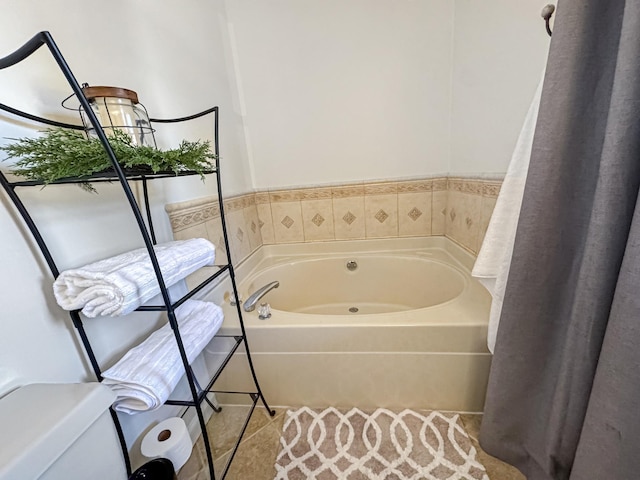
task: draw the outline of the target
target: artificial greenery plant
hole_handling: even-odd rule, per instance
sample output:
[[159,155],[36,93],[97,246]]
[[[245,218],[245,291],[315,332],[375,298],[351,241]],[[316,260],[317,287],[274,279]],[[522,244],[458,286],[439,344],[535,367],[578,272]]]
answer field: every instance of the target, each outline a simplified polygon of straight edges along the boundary
[[[17,159],[10,173],[47,184],[66,178],[83,178],[99,173],[113,171],[113,167],[101,142],[96,138],[86,138],[84,134],[77,131],[58,128],[44,131],[42,137],[14,139],[14,143],[0,147],[11,158]],[[108,138],[116,157],[126,173],[141,173],[172,172],[176,174],[185,171],[193,171],[201,175],[212,170],[215,156],[210,149],[210,142],[206,141],[191,142],[183,140],[177,149],[161,150],[148,146],[134,145],[130,137],[125,133],[116,129]],[[88,180],[80,186],[90,191],[94,191]]]

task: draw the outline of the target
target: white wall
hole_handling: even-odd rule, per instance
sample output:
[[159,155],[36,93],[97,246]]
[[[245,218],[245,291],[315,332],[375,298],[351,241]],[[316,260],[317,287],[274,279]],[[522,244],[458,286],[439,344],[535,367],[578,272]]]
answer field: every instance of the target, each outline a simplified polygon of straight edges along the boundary
[[237,47],[237,65],[239,69],[254,169],[254,186],[259,189],[278,187],[405,177],[446,172],[448,168],[451,74],[451,50],[453,2],[446,0],[415,1],[409,0],[272,0],[233,0],[227,2]]
[[[163,118],[187,115],[217,104],[221,110],[221,148],[225,194],[237,194],[251,190],[241,119],[237,110],[237,101],[228,72],[227,20],[223,2],[165,2],[161,5],[151,0],[102,2],[95,0],[80,3],[69,1],[43,2],[19,0],[5,0],[0,18],[0,57],[11,53],[40,30],[49,30],[79,81],[97,85],[116,85],[136,90],[152,117]],[[0,195],[0,249],[2,256],[0,290],[2,332],[0,339],[0,395],[21,384],[36,382],[71,382],[93,378],[68,317],[55,303],[51,290],[52,277],[3,191]],[[118,185],[101,185],[97,196],[88,194],[74,186],[50,186],[44,189],[20,189],[22,194],[62,270],[142,245],[141,237]],[[71,90],[44,46],[29,60],[13,68],[0,71],[0,102],[37,114],[72,122],[80,121],[58,106]],[[100,361],[111,362],[161,322],[157,314],[137,314],[121,319],[92,319],[85,323]],[[198,178],[150,183],[151,194],[156,203],[154,211],[161,241],[170,239],[170,229],[163,208],[166,203],[213,194],[215,183],[204,185]],[[212,116],[204,120],[173,127],[160,127],[157,137],[160,147],[173,147],[182,139],[212,139]],[[7,114],[0,114],[0,143],[9,138],[36,135],[41,125],[27,123]],[[144,430],[154,416],[124,417],[125,432],[130,442]],[[4,172],[9,164],[0,164]]]
[[504,173],[530,101],[544,66],[549,42],[539,11],[546,2],[535,0],[493,0],[487,3],[471,0],[333,0],[325,1],[273,0],[227,0],[236,46],[236,61],[253,168],[253,184],[258,189],[447,174]]
[[536,0],[492,0],[484,3],[474,0],[455,0],[455,26],[453,60],[452,152],[450,170],[452,174],[505,173],[520,129],[545,65],[550,38],[546,33],[540,13],[543,6],[549,2]]

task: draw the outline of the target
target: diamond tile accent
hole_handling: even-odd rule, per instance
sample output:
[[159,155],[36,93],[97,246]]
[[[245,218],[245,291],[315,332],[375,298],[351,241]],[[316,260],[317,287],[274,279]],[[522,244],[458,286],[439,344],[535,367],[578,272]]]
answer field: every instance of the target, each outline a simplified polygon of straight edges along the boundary
[[312,219],[311,221],[317,226],[320,227],[320,226],[325,220],[320,214],[316,214]]
[[244,237],[244,233],[242,229],[238,228],[236,234],[236,238],[240,241],[241,243]]
[[449,214],[451,221],[455,220],[456,216],[455,210],[454,209],[451,209],[450,213],[449,211]]
[[255,222],[253,221],[252,220],[250,227],[253,233],[256,233],[258,227],[257,226]]
[[473,223],[473,221],[470,217],[466,217],[466,224],[469,229],[472,225]]
[[260,219],[258,225],[261,230],[262,228],[265,224],[262,220],[261,220]]
[[384,210],[381,209],[376,213],[375,218],[381,223],[383,223],[389,216]]
[[292,219],[287,215],[282,219],[281,224],[285,226],[288,229],[295,223],[293,219]]
[[447,212],[446,206],[445,209],[444,207],[440,213],[445,216],[446,216]]
[[422,212],[416,207],[415,207],[410,211],[408,212],[408,216],[414,221],[416,221],[421,215],[422,217]]
[[357,217],[350,211],[349,211],[341,218],[349,225],[350,225],[355,221]]

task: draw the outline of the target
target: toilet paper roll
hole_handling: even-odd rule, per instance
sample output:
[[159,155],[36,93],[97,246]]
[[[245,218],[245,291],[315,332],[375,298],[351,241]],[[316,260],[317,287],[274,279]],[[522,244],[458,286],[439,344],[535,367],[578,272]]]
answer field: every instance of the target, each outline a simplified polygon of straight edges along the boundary
[[184,465],[190,456],[192,449],[192,444],[187,427],[183,419],[178,417],[171,417],[161,422],[149,431],[144,437],[141,444],[141,453],[146,457],[152,459],[161,457],[169,459],[172,463],[176,472]]

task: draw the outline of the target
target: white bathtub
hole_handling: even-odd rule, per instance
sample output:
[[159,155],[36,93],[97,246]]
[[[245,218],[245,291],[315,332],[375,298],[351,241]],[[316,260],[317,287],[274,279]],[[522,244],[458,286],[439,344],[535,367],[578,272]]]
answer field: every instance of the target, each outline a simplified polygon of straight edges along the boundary
[[275,255],[270,257],[244,282],[241,290],[247,295],[271,281],[278,280],[281,286],[263,298],[275,309],[284,312],[324,315],[360,315],[385,314],[427,308],[448,302],[458,297],[465,290],[465,274],[442,259],[435,258],[433,254],[426,255],[415,252],[388,252],[382,253],[358,251],[335,254],[310,255],[293,258],[289,256]]
[[[257,372],[267,399],[275,405],[387,407],[404,407],[477,412],[482,410],[491,356],[485,347],[490,298],[486,290],[469,275],[474,258],[444,237],[428,237],[263,246],[236,270],[242,298],[271,281],[280,281],[280,287],[269,292],[260,300],[271,304],[272,318],[259,320],[256,311],[244,314],[248,338]],[[237,361],[224,371],[223,386],[229,389],[250,388],[246,371]],[[225,301],[226,319],[223,328],[228,334],[238,330],[234,308]],[[211,363],[218,361],[215,347],[210,347],[208,356]],[[355,270],[347,269],[348,261],[358,264]]]

